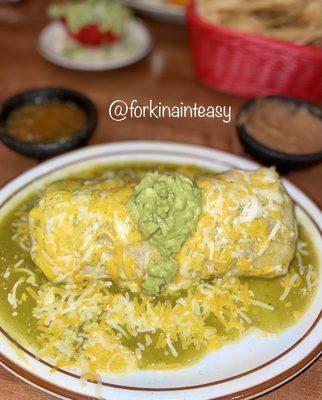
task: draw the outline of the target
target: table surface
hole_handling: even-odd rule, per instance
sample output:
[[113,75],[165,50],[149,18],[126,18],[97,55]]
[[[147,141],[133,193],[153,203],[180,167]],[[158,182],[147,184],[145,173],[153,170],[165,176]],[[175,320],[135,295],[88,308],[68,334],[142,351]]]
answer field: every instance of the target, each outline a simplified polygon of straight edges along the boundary
[[[212,91],[203,87],[195,78],[189,55],[187,27],[145,19],[155,39],[155,47],[148,57],[135,65],[120,70],[92,73],[67,70],[50,64],[39,55],[36,48],[38,33],[47,23],[44,11],[48,1],[26,0],[17,5],[0,5],[0,102],[19,91],[35,87],[48,86],[67,87],[81,91],[90,97],[98,107],[100,121],[90,144],[127,140],[161,140],[191,143],[215,148],[247,157],[240,144],[235,131],[234,122],[237,111],[244,99]],[[201,105],[231,105],[233,112],[233,121],[228,125],[219,120],[203,119],[131,119],[121,122],[114,122],[107,115],[108,105],[117,98],[129,102],[136,98],[143,106],[150,100],[171,106],[183,103],[191,106],[195,101]],[[322,373],[322,360],[319,360],[299,376],[280,388],[264,396],[264,400],[315,400],[322,399],[321,377]],[[0,368],[0,400],[47,400],[53,398],[33,388]],[[287,178],[299,187],[321,207],[322,203],[322,166],[318,165],[305,170],[288,173]],[[0,185],[5,182],[37,164],[38,163],[9,150],[0,144]]]

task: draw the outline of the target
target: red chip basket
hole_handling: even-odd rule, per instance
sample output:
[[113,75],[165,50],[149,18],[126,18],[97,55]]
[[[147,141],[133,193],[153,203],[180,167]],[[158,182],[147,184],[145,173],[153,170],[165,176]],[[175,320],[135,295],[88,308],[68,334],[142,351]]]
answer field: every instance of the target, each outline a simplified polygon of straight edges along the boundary
[[193,60],[196,73],[202,83],[208,87],[232,94],[248,97],[264,95],[283,95],[302,98],[315,101],[322,98],[322,48],[306,45],[301,45],[255,34],[242,32],[207,22],[197,14],[195,4],[191,3],[187,9],[187,14],[190,33],[190,41]]

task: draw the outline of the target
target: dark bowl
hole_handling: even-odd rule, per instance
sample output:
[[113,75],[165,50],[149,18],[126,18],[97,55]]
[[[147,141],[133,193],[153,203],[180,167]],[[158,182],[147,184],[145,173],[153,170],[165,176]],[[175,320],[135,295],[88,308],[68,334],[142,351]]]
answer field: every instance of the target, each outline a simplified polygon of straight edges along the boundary
[[307,167],[322,161],[322,151],[308,154],[291,154],[275,150],[268,147],[257,140],[248,132],[246,127],[241,121],[242,114],[244,113],[258,101],[269,100],[277,100],[291,104],[297,107],[304,106],[315,116],[322,120],[322,108],[316,105],[301,99],[279,96],[266,96],[256,99],[252,99],[248,101],[242,106],[237,115],[237,123],[236,127],[240,140],[244,147],[245,151],[261,162],[267,165],[275,165],[278,169],[286,171],[289,170]]
[[[0,140],[10,148],[24,155],[41,160],[85,145],[97,126],[97,111],[95,106],[91,100],[85,96],[72,90],[61,88],[53,88],[49,87],[47,88],[35,89],[22,92],[6,100],[2,105],[0,115]],[[71,101],[83,110],[87,116],[87,121],[83,127],[72,135],[68,137],[55,141],[50,141],[38,143],[31,143],[18,140],[7,133],[5,129],[5,122],[11,112],[26,103],[44,103],[52,100]]]

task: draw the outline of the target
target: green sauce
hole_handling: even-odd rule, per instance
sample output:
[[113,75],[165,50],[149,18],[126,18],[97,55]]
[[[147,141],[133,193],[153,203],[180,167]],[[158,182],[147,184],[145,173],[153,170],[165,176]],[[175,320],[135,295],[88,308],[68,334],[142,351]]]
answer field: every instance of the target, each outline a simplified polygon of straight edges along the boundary
[[[305,276],[306,272],[301,276],[300,271],[298,259],[295,257],[291,263],[289,270],[289,274],[298,273],[302,278],[300,285],[290,291],[285,302],[278,300],[283,293],[284,289],[281,284],[283,277],[279,277],[271,279],[241,278],[241,280],[245,280],[253,291],[257,299],[274,307],[274,312],[257,307],[254,307],[249,314],[250,318],[253,320],[253,324],[264,331],[276,333],[290,326],[300,318],[307,308],[311,301],[313,294],[308,292],[307,288],[307,284]],[[306,250],[308,254],[301,255],[303,265],[311,265],[317,273],[317,260],[313,244],[304,226],[299,225],[299,240],[307,244]]]
[[[16,310],[8,301],[8,296],[11,292],[14,285],[20,278],[24,278],[28,279],[29,275],[21,269],[29,270],[35,274],[36,285],[39,286],[46,283],[47,281],[43,274],[33,263],[27,251],[21,248],[13,238],[17,234],[15,226],[15,222],[19,219],[20,211],[31,208],[35,201],[35,196],[31,195],[25,200],[18,204],[1,220],[0,227],[0,273],[2,278],[0,281],[0,299],[1,305],[0,320],[1,326],[3,326],[13,338],[24,345],[28,348],[39,347],[37,326],[37,322],[32,315],[32,310],[35,305],[35,301],[29,295],[25,301],[19,301]],[[17,297],[20,298],[21,294],[25,292],[26,287],[33,286],[24,281],[17,289]],[[38,287],[35,287],[36,292]]]

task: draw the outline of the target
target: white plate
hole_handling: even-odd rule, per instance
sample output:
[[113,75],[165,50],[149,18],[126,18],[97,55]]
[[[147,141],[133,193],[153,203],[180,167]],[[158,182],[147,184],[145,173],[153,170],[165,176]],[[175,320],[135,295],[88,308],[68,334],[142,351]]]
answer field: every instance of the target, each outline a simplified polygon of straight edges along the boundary
[[122,0],[123,4],[124,4],[146,15],[165,21],[169,22],[182,23],[186,21],[186,7],[177,5],[168,4],[161,0],[157,1],[149,0]]
[[[5,326],[0,328],[0,361],[3,366],[22,379],[41,389],[61,398],[76,399],[101,398],[111,400],[196,400],[250,398],[276,387],[299,373],[319,355],[322,330],[321,312],[322,296],[321,268],[322,262],[322,240],[320,231],[322,227],[322,216],[320,210],[304,194],[288,181],[284,180],[285,188],[297,204],[297,216],[310,232],[314,244],[317,250],[320,269],[320,280],[317,292],[313,302],[301,320],[277,336],[264,338],[248,337],[238,342],[225,346],[218,351],[212,353],[195,365],[174,371],[138,371],[124,375],[111,375],[103,377],[102,387],[91,382],[84,386],[75,374],[62,370],[51,374],[51,367],[20,346],[24,356],[21,356],[9,335],[5,333]],[[141,142],[137,141],[102,145],[79,150],[43,163],[20,176],[1,189],[0,194],[0,217],[17,198],[21,198],[32,188],[62,177],[67,172],[79,170],[93,164],[101,163],[126,162],[132,160],[139,160],[191,164],[217,170],[233,168],[257,169],[257,164],[230,154],[196,146],[157,142]]]
[[67,33],[63,23],[59,21],[54,21],[47,25],[41,32],[38,41],[38,50],[43,57],[52,63],[67,68],[72,69],[89,71],[110,70],[127,66],[137,62],[146,56],[152,48],[153,42],[151,35],[144,23],[137,19],[132,18],[126,24],[124,38],[112,45],[108,46],[82,46],[72,39]]

